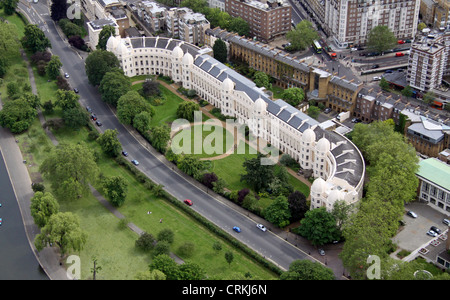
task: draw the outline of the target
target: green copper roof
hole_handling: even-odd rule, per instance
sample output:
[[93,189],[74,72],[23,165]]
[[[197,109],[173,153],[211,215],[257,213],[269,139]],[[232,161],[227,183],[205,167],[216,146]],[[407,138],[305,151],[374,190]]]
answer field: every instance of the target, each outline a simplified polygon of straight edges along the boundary
[[422,177],[450,191],[450,165],[447,164],[435,158],[429,158],[419,162],[419,169],[417,175]]

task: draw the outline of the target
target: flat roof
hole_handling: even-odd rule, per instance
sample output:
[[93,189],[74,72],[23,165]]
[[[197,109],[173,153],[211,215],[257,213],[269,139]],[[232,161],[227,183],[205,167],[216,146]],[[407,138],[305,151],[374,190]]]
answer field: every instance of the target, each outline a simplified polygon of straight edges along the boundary
[[450,165],[435,158],[429,158],[419,162],[419,169],[416,174],[419,176],[424,178],[450,191]]

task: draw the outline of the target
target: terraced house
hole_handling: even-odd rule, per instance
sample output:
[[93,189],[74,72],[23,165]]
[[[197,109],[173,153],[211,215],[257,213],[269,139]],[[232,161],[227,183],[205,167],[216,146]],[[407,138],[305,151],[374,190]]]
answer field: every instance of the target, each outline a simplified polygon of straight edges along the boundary
[[350,80],[336,76],[327,71],[312,67],[301,60],[284,51],[267,45],[223,30],[219,28],[206,30],[205,42],[212,47],[216,39],[220,38],[228,44],[230,59],[239,62],[245,63],[251,68],[266,73],[275,79],[275,84],[283,88],[294,87],[301,87],[306,93],[308,100],[315,100],[323,103],[337,112],[348,111],[352,114],[355,108],[356,100],[358,93],[362,87],[362,83],[356,84]]
[[331,211],[334,201],[343,200],[350,204],[357,202],[362,196],[365,168],[363,157],[360,152],[352,142],[338,132],[325,130],[317,121],[281,100],[272,100],[263,89],[259,88],[251,81],[213,58],[209,47],[201,48],[180,40],[158,37],[123,38],[119,36],[108,39],[107,50],[112,52],[118,57],[125,75],[130,76],[150,74],[170,76],[176,83],[187,89],[194,89],[199,96],[221,110],[223,115],[234,118],[241,124],[247,124],[252,134],[294,158],[304,170],[308,170],[316,178],[311,189],[311,208],[324,206]]

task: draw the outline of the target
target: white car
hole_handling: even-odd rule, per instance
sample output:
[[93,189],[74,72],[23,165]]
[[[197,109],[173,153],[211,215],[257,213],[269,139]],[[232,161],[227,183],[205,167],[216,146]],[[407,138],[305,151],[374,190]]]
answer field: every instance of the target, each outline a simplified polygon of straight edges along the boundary
[[68,73],[64,73],[64,77],[67,78],[69,78],[70,77]]
[[443,219],[443,223],[446,225],[450,226],[450,220],[448,219]]
[[265,232],[267,230],[265,226],[262,224],[257,224],[256,227]]
[[380,81],[381,79],[382,78],[378,76],[374,76],[376,77],[373,77],[373,81]]
[[432,230],[428,230],[426,234],[433,237],[437,237],[439,235],[437,233]]

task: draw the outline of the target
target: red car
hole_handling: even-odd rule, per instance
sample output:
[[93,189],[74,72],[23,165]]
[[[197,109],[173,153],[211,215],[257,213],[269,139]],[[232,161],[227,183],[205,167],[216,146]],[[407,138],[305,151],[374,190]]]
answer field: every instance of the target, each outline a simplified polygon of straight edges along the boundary
[[397,57],[404,56],[405,54],[401,52],[398,52],[394,55]]
[[403,40],[398,40],[398,44],[405,44],[405,41]]
[[190,206],[194,205],[193,204],[193,202],[191,200],[187,199],[185,199],[184,202],[185,203]]

